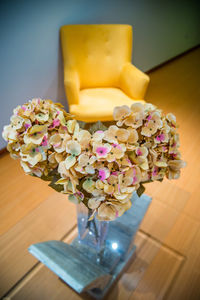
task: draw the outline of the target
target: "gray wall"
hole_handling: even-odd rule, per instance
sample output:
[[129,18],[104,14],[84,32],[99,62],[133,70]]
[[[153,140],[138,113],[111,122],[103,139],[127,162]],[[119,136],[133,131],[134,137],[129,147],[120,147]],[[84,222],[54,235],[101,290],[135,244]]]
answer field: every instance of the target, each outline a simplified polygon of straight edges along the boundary
[[[119,23],[132,24],[134,31],[133,54],[133,61],[136,66],[146,71],[175,56],[197,45],[200,37],[198,16],[199,12],[197,1],[189,0],[160,1],[146,0],[80,0],[39,0],[27,1],[17,0],[13,1],[1,0],[0,5],[0,116],[0,132],[4,124],[8,124],[14,107],[25,102],[33,97],[51,98],[66,105],[66,99],[64,93],[61,55],[59,43],[59,27],[65,24],[88,23]],[[1,137],[0,148],[3,148],[6,144]]]

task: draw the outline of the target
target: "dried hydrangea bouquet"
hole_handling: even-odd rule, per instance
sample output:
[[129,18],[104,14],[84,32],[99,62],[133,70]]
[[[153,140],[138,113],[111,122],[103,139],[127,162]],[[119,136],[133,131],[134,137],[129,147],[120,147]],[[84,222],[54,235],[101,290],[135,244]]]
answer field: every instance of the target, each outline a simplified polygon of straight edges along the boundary
[[106,235],[107,221],[112,221],[122,216],[132,205],[132,196],[134,192],[140,196],[144,190],[143,184],[157,180],[162,181],[165,176],[169,179],[177,179],[180,175],[180,170],[184,165],[179,150],[179,137],[177,131],[176,117],[170,113],[166,115],[160,110],[151,104],[133,103],[131,107],[125,106],[115,107],[113,114],[114,121],[108,127],[101,123],[94,124],[90,127],[82,122],[77,121],[59,105],[49,100],[35,99],[14,109],[10,125],[4,127],[3,137],[8,143],[7,148],[13,158],[19,158],[25,173],[49,181],[51,187],[60,192],[68,195],[68,200],[78,204],[79,210],[79,217],[78,221],[80,237],[85,236],[81,220],[86,210],[87,216],[85,226],[92,233],[92,228],[99,248]]

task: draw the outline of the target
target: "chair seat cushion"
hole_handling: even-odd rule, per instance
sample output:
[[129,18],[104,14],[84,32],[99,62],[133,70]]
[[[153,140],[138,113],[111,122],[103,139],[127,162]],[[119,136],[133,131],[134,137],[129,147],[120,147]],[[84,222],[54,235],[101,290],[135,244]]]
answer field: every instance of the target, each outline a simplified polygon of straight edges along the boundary
[[70,105],[70,113],[76,116],[76,119],[87,122],[95,122],[99,120],[102,121],[109,121],[113,120],[113,110],[115,106],[127,105],[130,106],[135,102],[145,103],[145,100],[134,100],[126,95],[123,91],[117,88],[93,88],[89,89],[84,89],[80,91],[79,98],[79,104]]

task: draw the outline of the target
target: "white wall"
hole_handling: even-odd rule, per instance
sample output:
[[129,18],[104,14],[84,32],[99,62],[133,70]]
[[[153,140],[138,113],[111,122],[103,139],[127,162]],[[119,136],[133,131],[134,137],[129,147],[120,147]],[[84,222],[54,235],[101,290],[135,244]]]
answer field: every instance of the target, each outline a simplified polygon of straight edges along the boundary
[[[17,0],[13,1],[5,0],[0,2],[0,117],[0,132],[4,124],[8,124],[14,107],[25,102],[33,97],[51,98],[66,104],[63,86],[62,63],[59,42],[59,27],[65,24],[88,23],[120,23],[131,24],[134,30],[133,55],[133,61],[135,65],[145,71],[197,45],[200,37],[198,16],[199,12],[198,1],[188,0],[161,1],[145,0],[55,0],[37,0],[27,1]],[[3,148],[6,144],[1,137],[0,148]]]

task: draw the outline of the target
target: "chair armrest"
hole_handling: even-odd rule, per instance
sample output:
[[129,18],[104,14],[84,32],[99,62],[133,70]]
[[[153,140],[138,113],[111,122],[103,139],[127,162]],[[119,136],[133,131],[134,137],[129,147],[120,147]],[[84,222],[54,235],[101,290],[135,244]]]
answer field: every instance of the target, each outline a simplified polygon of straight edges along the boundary
[[64,71],[64,85],[67,98],[69,105],[74,104],[78,104],[79,102],[79,94],[80,86],[79,77],[77,71],[76,71],[72,69],[68,69]]
[[130,97],[134,99],[144,99],[145,94],[150,80],[149,76],[144,73],[138,69],[133,65],[130,63],[126,63],[123,67],[120,75],[119,82],[119,87]]

